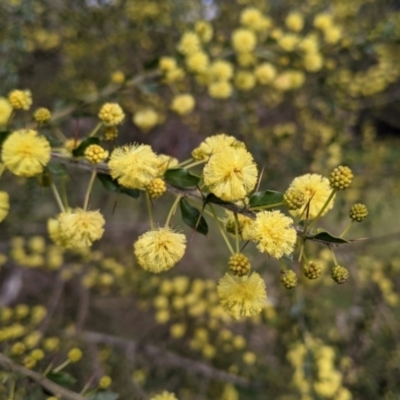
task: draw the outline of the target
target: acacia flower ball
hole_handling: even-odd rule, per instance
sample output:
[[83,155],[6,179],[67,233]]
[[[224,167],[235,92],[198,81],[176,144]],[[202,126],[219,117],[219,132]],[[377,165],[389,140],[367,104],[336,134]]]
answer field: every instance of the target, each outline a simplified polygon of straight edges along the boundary
[[179,161],[175,158],[171,156],[164,154],[159,154],[158,156],[159,164],[158,168],[159,172],[159,176],[162,176],[169,169],[173,168],[178,165]]
[[0,222],[2,222],[4,220],[8,213],[10,207],[9,200],[9,196],[7,192],[1,191],[0,192]]
[[210,192],[225,201],[233,201],[243,199],[255,186],[257,182],[258,173],[256,165],[251,154],[245,149],[241,147],[227,147],[224,151],[220,151],[212,154],[204,168],[203,173],[204,182]]
[[169,392],[165,391],[163,391],[163,392],[157,395],[151,397],[150,400],[178,400],[174,393]]
[[220,81],[212,83],[208,86],[208,93],[210,97],[218,99],[224,99],[228,98],[232,95],[233,89],[232,84],[227,81]]
[[185,115],[191,112],[193,109],[195,105],[195,100],[193,96],[189,94],[182,94],[175,96],[172,102],[171,109],[180,115]]
[[93,144],[88,146],[85,150],[84,155],[87,160],[91,163],[93,164],[97,164],[104,161],[108,157],[109,153],[109,152],[99,145],[95,144]]
[[[315,174],[308,174],[295,178],[289,186],[288,190],[297,190],[303,193],[305,198],[304,206],[297,210],[290,210],[291,215],[298,217],[301,217],[302,220],[307,219],[312,219],[316,217],[330,195],[332,191],[329,180],[321,175]],[[334,196],[322,214],[323,217],[329,210],[333,208],[334,202]]]
[[59,226],[59,233],[65,248],[79,248],[90,247],[94,241],[99,240],[103,236],[105,220],[101,213],[98,211],[88,211],[78,208],[72,211],[61,213],[58,218]]
[[164,72],[172,71],[173,70],[177,68],[177,63],[175,59],[171,57],[164,56],[160,58],[159,64],[159,68]]
[[8,100],[2,97],[0,97],[0,126],[4,126],[7,125],[9,119],[12,113],[13,109],[13,108]]
[[256,80],[254,74],[248,71],[238,71],[235,76],[235,85],[239,90],[246,91],[251,90],[256,84]]
[[233,74],[233,67],[231,63],[225,60],[220,59],[222,60],[218,60],[214,61],[210,67],[210,75],[212,79],[217,81],[224,80],[228,80],[232,78]]
[[170,227],[160,227],[149,231],[140,236],[134,244],[134,253],[140,266],[147,271],[157,273],[168,270],[175,266],[182,258],[185,252],[186,246],[186,235],[175,232]]
[[99,112],[98,116],[101,121],[107,126],[114,126],[122,123],[125,117],[125,115],[121,107],[116,103],[107,103],[102,106],[102,107]]
[[119,184],[130,189],[141,189],[148,185],[158,174],[159,160],[157,156],[148,145],[142,145],[134,144],[116,148],[112,153],[108,165],[110,169],[110,174],[113,179],[117,179]]
[[255,242],[259,251],[268,254],[273,257],[279,259],[285,255],[288,256],[293,252],[297,237],[296,231],[293,227],[293,220],[289,217],[286,216],[279,211],[260,211],[257,215],[252,227],[251,236],[251,240]]
[[34,120],[40,124],[44,124],[49,122],[51,119],[51,111],[46,108],[42,107],[42,108],[37,109],[33,115]]
[[200,38],[202,42],[207,43],[212,39],[213,35],[213,28],[211,24],[210,23],[206,21],[200,20],[195,23],[195,30],[197,34]]
[[217,287],[217,291],[220,303],[222,307],[225,311],[236,319],[253,316],[259,314],[265,305],[267,296],[266,292],[265,283],[258,273],[254,272],[251,275],[242,277],[233,276],[227,273],[220,280]]
[[251,31],[247,29],[236,29],[232,34],[232,45],[235,51],[243,53],[244,52],[252,52],[255,48],[257,43],[257,39],[255,34]]
[[182,36],[178,45],[177,48],[180,53],[186,55],[186,56],[201,50],[201,44],[199,36],[196,33],[188,31],[190,32],[185,32]]
[[286,18],[285,20],[285,24],[289,29],[293,31],[298,32],[302,30],[304,26],[304,18],[302,14],[298,12],[291,12]]
[[14,90],[9,93],[8,98],[8,99],[10,103],[14,109],[19,109],[28,110],[32,104],[32,95],[30,90]]
[[21,129],[10,134],[3,144],[2,153],[2,160],[6,168],[18,176],[31,177],[41,173],[50,160],[51,149],[49,143],[45,137],[37,134],[36,130]]
[[144,132],[146,132],[150,130],[158,123],[159,119],[159,117],[156,111],[151,108],[146,108],[135,113],[133,117],[133,121],[136,126],[141,130]]
[[271,64],[266,62],[261,64],[255,69],[254,73],[256,78],[260,84],[265,85],[271,83],[275,78],[277,74],[276,68]]

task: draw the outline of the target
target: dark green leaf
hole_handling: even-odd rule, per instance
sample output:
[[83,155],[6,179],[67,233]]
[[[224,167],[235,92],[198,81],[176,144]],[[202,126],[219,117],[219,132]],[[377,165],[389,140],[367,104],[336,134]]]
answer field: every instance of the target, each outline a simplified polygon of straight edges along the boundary
[[42,187],[48,187],[50,186],[52,181],[49,173],[48,170],[44,170],[44,172],[36,177],[37,180],[39,185]]
[[140,191],[137,189],[130,189],[122,187],[116,180],[112,179],[110,175],[98,173],[97,176],[99,178],[103,185],[105,189],[111,192],[118,193],[122,193],[134,198],[138,198],[140,195]]
[[51,162],[47,166],[48,169],[52,174],[60,176],[67,175],[68,175],[68,171],[65,165],[63,164]]
[[225,201],[221,199],[214,195],[214,194],[211,193],[207,195],[205,199],[205,204],[210,203],[218,204],[223,205],[232,204],[232,203]]
[[115,400],[119,399],[119,394],[115,393],[111,391],[100,391],[91,395],[86,399],[90,400]]
[[167,182],[174,186],[179,187],[185,188],[196,187],[200,180],[200,177],[194,175],[185,169],[180,168],[178,169],[170,169],[165,172],[164,177]]
[[0,147],[2,144],[8,136],[9,135],[11,131],[7,130],[5,131],[0,131]]
[[98,144],[100,143],[100,139],[97,137],[90,137],[85,139],[79,144],[79,145],[77,148],[72,151],[73,156],[76,157],[83,156],[85,151],[87,147],[93,144]]
[[186,198],[182,198],[180,201],[180,207],[183,221],[190,227],[203,235],[207,235],[208,231],[208,226],[206,221],[197,208],[190,204]]
[[259,207],[280,203],[283,201],[283,194],[279,192],[271,190],[265,190],[267,191],[258,192],[254,193],[251,197],[249,201],[250,208],[251,207]]
[[77,380],[71,375],[68,372],[62,371],[58,372],[50,372],[46,377],[50,380],[62,386],[72,386]]
[[312,235],[305,236],[306,239],[310,239],[323,242],[329,244],[341,244],[350,243],[349,241],[342,238],[333,236],[333,235],[328,232],[324,231],[321,231],[316,234]]

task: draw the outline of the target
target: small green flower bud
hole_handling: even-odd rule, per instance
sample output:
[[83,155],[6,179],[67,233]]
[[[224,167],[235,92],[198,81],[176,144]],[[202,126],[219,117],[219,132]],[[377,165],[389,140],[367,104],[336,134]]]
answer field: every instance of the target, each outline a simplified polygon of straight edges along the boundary
[[281,282],[285,288],[290,289],[296,286],[297,284],[297,277],[294,271],[290,270],[281,270]]
[[116,126],[106,126],[103,134],[105,142],[106,141],[111,141],[115,140],[118,136],[118,130]]
[[350,186],[351,183],[353,179],[353,175],[351,170],[349,167],[345,166],[339,166],[333,170],[330,174],[329,180],[332,188],[335,189],[339,190],[343,190]]
[[235,275],[242,276],[246,275],[250,272],[251,266],[249,259],[241,253],[238,253],[231,256],[228,263],[231,272]]
[[296,190],[290,189],[285,192],[285,193],[283,197],[284,201],[287,206],[289,210],[295,210],[299,209],[304,205],[305,199],[303,192]]
[[160,178],[154,178],[146,188],[151,198],[155,199],[161,197],[164,192],[166,191],[166,185],[164,181]]
[[351,207],[349,214],[350,218],[354,221],[359,222],[363,221],[367,216],[368,215],[368,211],[367,207],[363,204],[361,203],[357,203]]
[[303,270],[304,274],[308,279],[312,280],[316,279],[320,277],[322,273],[322,268],[320,264],[316,262],[312,261],[305,265],[304,264]]
[[331,275],[333,279],[336,283],[341,284],[347,281],[349,275],[348,270],[344,267],[337,265],[332,269],[331,274]]

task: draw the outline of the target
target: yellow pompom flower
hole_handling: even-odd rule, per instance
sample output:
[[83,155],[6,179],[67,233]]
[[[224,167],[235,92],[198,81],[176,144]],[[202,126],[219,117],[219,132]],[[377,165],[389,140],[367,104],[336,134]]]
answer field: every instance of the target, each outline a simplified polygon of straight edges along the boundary
[[211,79],[216,81],[227,80],[231,79],[233,75],[233,67],[231,63],[227,61],[223,60],[215,60],[210,67],[210,75]]
[[183,34],[177,47],[178,51],[186,56],[201,50],[201,44],[199,36],[195,33],[190,31]]
[[122,84],[125,80],[125,75],[122,71],[118,70],[116,71],[114,71],[111,75],[111,82],[118,85]]
[[34,120],[40,124],[44,124],[49,122],[51,119],[51,111],[46,108],[43,107],[36,110],[33,115]]
[[189,55],[186,59],[186,63],[187,69],[191,72],[196,73],[200,73],[204,72],[208,69],[209,65],[209,58],[208,56],[205,52],[199,51]]
[[251,90],[255,85],[256,84],[256,80],[254,74],[248,71],[238,71],[235,76],[235,85],[239,90],[246,91]]
[[171,57],[164,56],[160,58],[159,64],[159,68],[164,72],[172,71],[173,70],[177,68],[177,64],[175,59]]
[[16,175],[19,176],[31,177],[41,173],[50,160],[51,149],[49,143],[45,137],[37,134],[36,130],[22,129],[12,132],[7,138],[3,144],[2,153],[2,160],[7,169],[8,169]]
[[181,94],[176,96],[175,96],[173,100],[171,105],[171,109],[180,115],[185,115],[191,112],[193,109],[195,105],[195,101],[194,97],[190,94]]
[[125,187],[133,189],[137,188],[142,189],[148,185],[158,174],[159,161],[157,156],[148,145],[142,145],[134,144],[116,148],[112,153],[108,165],[110,169],[110,174],[113,179],[117,179],[118,183]]
[[278,259],[282,258],[284,255],[288,256],[293,252],[297,237],[296,231],[293,227],[293,221],[291,217],[286,216],[279,211],[262,211],[257,214],[250,234],[251,240],[255,242],[259,251]]
[[254,74],[258,82],[264,85],[273,82],[277,74],[276,68],[270,63],[265,62],[261,64],[255,69]]
[[298,12],[292,12],[286,17],[285,21],[285,25],[291,30],[296,32],[300,32],[303,29],[304,25],[304,18],[302,14]]
[[243,199],[255,186],[257,182],[258,173],[256,165],[251,154],[245,149],[241,147],[227,147],[224,151],[220,151],[212,154],[204,168],[203,173],[204,182],[210,192],[225,201],[233,201]]
[[224,133],[219,133],[221,134],[214,135],[207,138],[196,148],[192,152],[192,157],[196,160],[204,160],[208,158],[213,154],[220,151],[224,151],[228,147],[233,147],[235,148],[240,147],[245,149],[245,144],[234,137],[227,135]]
[[269,28],[271,25],[271,21],[264,16],[258,8],[250,7],[243,10],[240,15],[240,23],[247,28],[256,31],[262,31]]
[[329,26],[324,32],[324,39],[326,43],[331,44],[335,44],[341,39],[342,35],[342,31],[340,27],[336,26]]
[[299,42],[299,37],[295,34],[285,34],[279,38],[277,42],[280,47],[284,50],[289,52],[294,50]]
[[107,126],[114,126],[122,123],[125,117],[125,115],[121,107],[116,103],[105,103],[100,110],[98,116],[101,121]]
[[112,380],[110,376],[105,375],[103,376],[102,376],[99,382],[99,388],[104,390],[109,388],[111,386]]
[[178,400],[174,393],[169,392],[165,391],[162,392],[162,393],[151,397],[150,400]]
[[0,97],[0,127],[3,126],[7,125],[8,122],[13,110],[13,108],[9,101],[6,98]]
[[146,132],[152,129],[159,121],[159,117],[157,112],[151,108],[146,108],[135,113],[133,117],[133,121],[135,125],[139,127],[141,131]]
[[74,348],[70,350],[67,355],[68,360],[72,363],[75,363],[79,361],[82,357],[82,355],[83,355],[81,350],[77,348]]
[[254,33],[247,29],[236,29],[232,34],[232,46],[236,52],[252,52],[255,48],[257,44],[257,39]]
[[159,273],[170,269],[178,263],[182,258],[185,252],[186,246],[186,238],[184,234],[175,232],[169,227],[160,227],[149,231],[140,236],[134,244],[134,253],[140,266],[146,270],[155,273]]
[[8,98],[9,101],[11,105],[14,109],[19,109],[28,110],[32,104],[32,95],[30,90],[14,90],[9,93]]
[[163,154],[159,154],[158,156],[159,164],[158,168],[159,172],[159,176],[163,176],[166,171],[167,170],[175,167],[179,163],[178,159],[175,158],[171,156]]
[[243,53],[239,53],[236,55],[237,63],[242,67],[249,67],[257,63],[257,59],[256,55],[252,52],[241,52]]
[[233,89],[232,85],[227,81],[218,81],[220,82],[215,82],[211,83],[208,87],[208,93],[210,97],[218,99],[224,99],[228,98],[232,95]]
[[60,244],[64,247],[69,248],[82,248],[91,246],[94,241],[101,239],[104,232],[103,227],[105,223],[104,217],[102,215],[99,211],[86,211],[77,207],[77,209],[59,214],[58,219],[58,230],[55,236],[59,235],[60,240],[59,243],[55,240],[56,244]]
[[95,144],[93,144],[88,146],[85,150],[84,155],[85,157],[90,163],[95,164],[102,162],[108,158],[109,152],[99,145]]
[[0,192],[0,222],[2,222],[6,217],[9,211],[10,205],[9,200],[9,196],[7,192],[1,191]]
[[333,16],[327,13],[318,13],[314,18],[313,24],[315,28],[322,29],[320,30],[325,30],[331,26],[332,26],[333,22]]
[[213,28],[211,24],[209,22],[205,21],[197,21],[195,24],[195,31],[200,38],[202,42],[207,43],[212,39],[213,35]]
[[305,54],[303,61],[304,62],[304,66],[306,70],[312,72],[316,72],[320,70],[323,66],[324,61],[322,56],[320,53],[314,52],[316,53],[309,53]]
[[242,277],[234,276],[227,273],[220,280],[217,287],[217,291],[220,303],[222,307],[228,314],[232,315],[236,320],[246,316],[249,317],[259,314],[265,305],[267,296],[266,292],[265,283],[258,273],[254,272],[251,275]]
[[[332,191],[329,180],[321,175],[315,174],[307,174],[302,176],[295,178],[290,185],[288,190],[297,190],[303,193],[305,198],[304,206],[297,210],[290,210],[290,212],[293,216],[300,217],[303,219],[312,219],[316,217],[330,195]],[[324,211],[322,215],[325,215],[329,210],[333,208],[334,200],[333,197],[329,204]]]

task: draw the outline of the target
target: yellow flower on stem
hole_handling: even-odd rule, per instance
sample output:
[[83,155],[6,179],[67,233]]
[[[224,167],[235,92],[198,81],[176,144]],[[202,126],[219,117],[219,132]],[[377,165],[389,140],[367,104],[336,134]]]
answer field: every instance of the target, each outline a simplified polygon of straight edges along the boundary
[[1,191],[0,192],[0,222],[4,220],[6,217],[8,213],[10,207],[9,200],[9,196],[7,192]]

